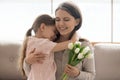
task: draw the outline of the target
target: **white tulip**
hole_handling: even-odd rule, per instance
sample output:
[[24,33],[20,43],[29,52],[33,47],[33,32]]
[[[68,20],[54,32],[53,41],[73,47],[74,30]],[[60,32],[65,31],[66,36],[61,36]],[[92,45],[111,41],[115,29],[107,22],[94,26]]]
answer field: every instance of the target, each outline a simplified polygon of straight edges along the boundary
[[76,40],[75,44],[80,44],[81,46],[81,42],[77,41]]
[[75,51],[76,55],[78,52],[79,54],[80,48],[76,48]]
[[91,53],[89,53],[87,57],[88,58],[90,59],[93,58],[94,55]]
[[72,50],[74,46],[73,43],[69,43],[68,45],[68,49],[71,49]]
[[82,53],[86,54],[90,49],[88,46],[84,48],[82,52]]
[[77,58],[79,59],[83,58],[83,54],[81,53],[79,53]]

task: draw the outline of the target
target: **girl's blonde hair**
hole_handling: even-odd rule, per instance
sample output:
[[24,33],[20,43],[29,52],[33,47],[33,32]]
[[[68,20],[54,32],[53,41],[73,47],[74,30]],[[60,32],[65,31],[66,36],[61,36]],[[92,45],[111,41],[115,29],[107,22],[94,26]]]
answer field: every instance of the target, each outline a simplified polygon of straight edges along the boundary
[[55,25],[55,19],[50,16],[46,14],[44,14],[39,16],[38,16],[34,22],[32,26],[26,33],[26,34],[25,38],[21,47],[19,59],[18,65],[19,63],[19,69],[23,76],[26,77],[25,72],[23,67],[24,59],[26,56],[26,52],[28,37],[33,35],[31,34],[33,33],[31,33],[33,29],[34,33],[36,33],[41,24],[44,23],[44,24],[49,26],[50,25]]

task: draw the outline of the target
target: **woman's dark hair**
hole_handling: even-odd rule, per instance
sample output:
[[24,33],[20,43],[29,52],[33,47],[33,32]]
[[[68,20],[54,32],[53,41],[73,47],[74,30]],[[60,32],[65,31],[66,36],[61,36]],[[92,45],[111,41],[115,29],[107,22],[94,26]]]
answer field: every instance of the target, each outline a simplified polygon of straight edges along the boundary
[[46,14],[44,14],[39,16],[38,16],[34,22],[31,28],[27,31],[26,36],[27,38],[27,36],[31,36],[31,32],[33,29],[34,33],[36,33],[41,24],[44,23],[46,25],[55,25],[55,19],[50,16]]
[[78,25],[76,26],[75,27],[73,31],[72,31],[70,36],[69,37],[70,40],[71,38],[75,32],[76,31],[81,27],[82,23],[82,16],[78,6],[72,2],[68,1],[70,2],[64,2],[59,5],[55,12],[59,10],[60,9],[67,11],[68,13],[76,19],[79,19],[80,21]]

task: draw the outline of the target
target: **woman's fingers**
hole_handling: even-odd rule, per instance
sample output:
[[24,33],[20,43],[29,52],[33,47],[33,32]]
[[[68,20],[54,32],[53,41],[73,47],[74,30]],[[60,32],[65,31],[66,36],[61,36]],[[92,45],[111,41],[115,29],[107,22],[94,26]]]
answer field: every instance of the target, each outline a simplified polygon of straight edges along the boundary
[[74,77],[80,74],[80,73],[79,69],[70,65],[66,65],[65,70],[64,70],[66,74],[67,74],[72,77]]
[[48,54],[38,53],[36,54],[34,54],[36,61],[36,62],[41,63],[43,63],[47,55]]
[[30,54],[35,52],[36,48],[34,48],[30,53]]
[[32,51],[27,55],[26,59],[26,63],[27,62],[30,64],[37,63],[35,62],[39,63],[43,63],[47,55],[48,54],[41,53],[37,53],[35,52],[36,48],[32,49],[34,50],[30,50]]
[[69,69],[70,70],[67,64],[64,71],[66,72],[64,73],[69,73]]
[[45,58],[47,55],[46,54],[38,53],[36,54],[34,54],[36,58]]
[[46,57],[46,54],[41,53],[37,53],[35,52],[35,48],[27,55],[26,60],[27,63],[32,64],[37,62],[38,63],[43,63]]

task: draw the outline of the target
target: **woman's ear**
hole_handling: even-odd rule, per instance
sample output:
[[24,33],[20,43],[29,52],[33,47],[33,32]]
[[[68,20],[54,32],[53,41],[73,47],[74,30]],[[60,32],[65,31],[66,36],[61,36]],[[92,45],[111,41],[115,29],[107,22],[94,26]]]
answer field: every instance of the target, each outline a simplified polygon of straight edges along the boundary
[[76,25],[74,26],[76,26],[80,23],[80,19],[78,17],[76,20]]
[[44,31],[45,28],[45,24],[43,23],[41,23],[40,28],[41,31]]

